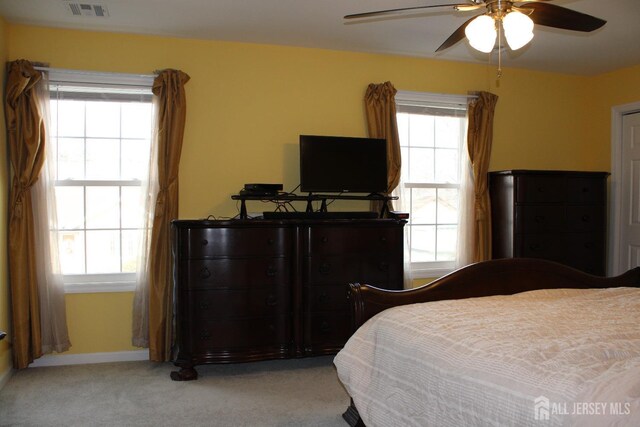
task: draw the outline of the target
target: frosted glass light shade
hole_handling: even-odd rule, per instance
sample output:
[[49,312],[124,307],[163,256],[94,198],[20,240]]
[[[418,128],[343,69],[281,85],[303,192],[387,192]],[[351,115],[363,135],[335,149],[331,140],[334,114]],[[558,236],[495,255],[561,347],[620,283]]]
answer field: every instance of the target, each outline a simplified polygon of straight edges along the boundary
[[504,28],[506,41],[512,50],[517,50],[524,46],[532,40],[534,24],[530,18],[524,14],[516,11],[512,11],[505,16],[502,23]]
[[470,22],[465,29],[465,34],[471,46],[477,50],[486,53],[491,52],[495,44],[497,33],[494,19],[487,15],[481,15]]

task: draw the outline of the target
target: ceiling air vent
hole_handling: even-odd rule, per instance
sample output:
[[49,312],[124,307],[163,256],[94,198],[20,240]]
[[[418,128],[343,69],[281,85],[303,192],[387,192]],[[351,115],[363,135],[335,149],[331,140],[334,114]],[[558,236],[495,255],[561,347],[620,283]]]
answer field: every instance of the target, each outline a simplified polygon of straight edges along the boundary
[[105,6],[92,4],[80,3],[66,3],[67,9],[71,15],[76,16],[99,17],[108,17],[109,15],[107,8]]

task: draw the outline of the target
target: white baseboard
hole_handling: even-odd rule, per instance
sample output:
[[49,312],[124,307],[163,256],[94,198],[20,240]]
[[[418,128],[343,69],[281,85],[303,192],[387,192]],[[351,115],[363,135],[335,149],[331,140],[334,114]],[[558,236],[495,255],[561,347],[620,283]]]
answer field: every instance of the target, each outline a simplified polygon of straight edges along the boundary
[[148,350],[138,350],[134,351],[109,352],[97,353],[88,353],[61,355],[46,355],[34,361],[29,367],[41,367],[86,364],[91,364],[111,362],[140,361],[149,360],[149,355]]
[[0,374],[0,390],[4,389],[3,388],[7,383],[13,374],[13,370],[10,366],[5,372],[1,373]]

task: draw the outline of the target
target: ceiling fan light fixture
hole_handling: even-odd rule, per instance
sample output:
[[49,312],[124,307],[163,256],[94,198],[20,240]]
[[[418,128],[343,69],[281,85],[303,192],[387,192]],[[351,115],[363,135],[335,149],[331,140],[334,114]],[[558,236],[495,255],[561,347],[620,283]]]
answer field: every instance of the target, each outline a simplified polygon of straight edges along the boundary
[[480,15],[469,23],[465,29],[465,34],[471,46],[475,49],[482,52],[487,53],[492,51],[497,37],[496,24],[493,18],[487,15]]
[[517,50],[521,48],[531,41],[533,37],[534,22],[526,15],[517,11],[512,11],[503,18],[502,23],[504,30],[507,43],[512,50]]

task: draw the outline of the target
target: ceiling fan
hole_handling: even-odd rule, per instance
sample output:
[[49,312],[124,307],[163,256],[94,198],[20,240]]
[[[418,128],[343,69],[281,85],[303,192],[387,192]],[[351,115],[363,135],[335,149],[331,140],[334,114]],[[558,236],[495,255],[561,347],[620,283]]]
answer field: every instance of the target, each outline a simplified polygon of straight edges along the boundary
[[461,25],[435,52],[438,52],[453,46],[466,36],[472,47],[483,52],[491,52],[494,48],[496,36],[500,42],[499,33],[504,28],[506,41],[512,50],[516,50],[525,45],[533,38],[533,24],[575,31],[590,32],[602,27],[606,21],[596,17],[562,7],[546,3],[548,0],[467,0],[466,3],[430,5],[383,10],[347,15],[343,18],[348,20],[399,15],[428,9],[449,7],[457,11],[463,12],[486,9],[483,14],[474,16]]

